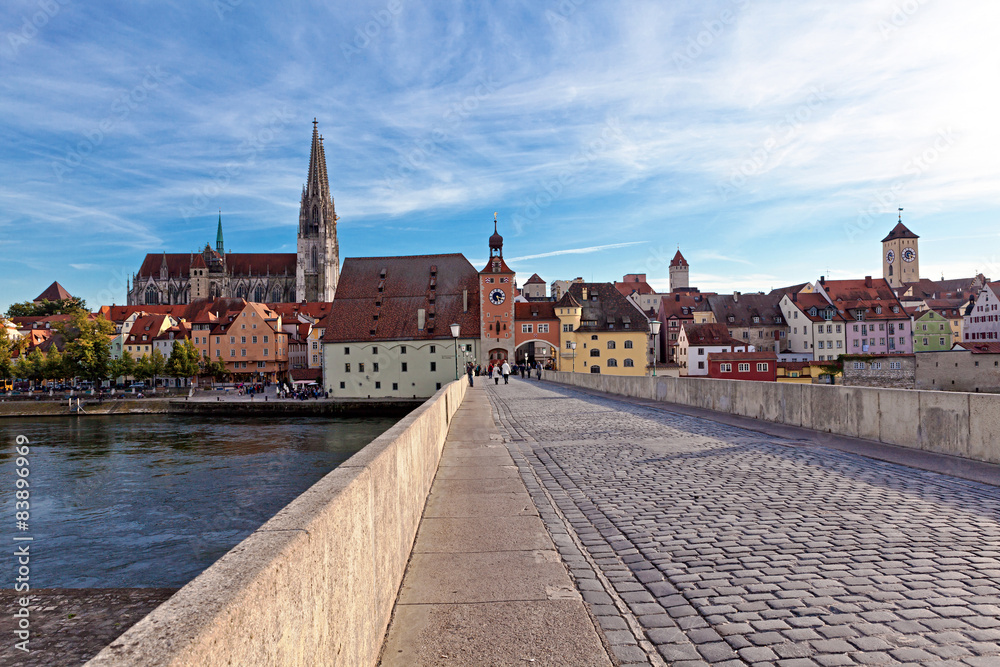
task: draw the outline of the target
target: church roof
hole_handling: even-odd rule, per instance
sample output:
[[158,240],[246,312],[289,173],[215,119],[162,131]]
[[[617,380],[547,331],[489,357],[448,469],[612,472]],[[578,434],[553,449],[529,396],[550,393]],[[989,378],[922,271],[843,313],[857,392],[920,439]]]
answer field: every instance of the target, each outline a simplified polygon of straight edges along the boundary
[[688,262],[683,256],[678,248],[677,252],[671,261],[669,267],[681,267],[679,266],[688,267]]
[[56,281],[55,281],[38,296],[34,300],[34,302],[39,302],[44,300],[53,301],[68,299],[73,298],[68,291]]
[[[230,275],[242,276],[247,275],[280,275],[284,274],[295,275],[297,257],[295,253],[225,253],[226,265]],[[166,262],[168,277],[188,278],[194,262],[200,267],[194,257],[201,257],[201,253],[171,253],[161,254],[151,253],[146,255],[137,275],[138,278],[152,277],[159,278],[161,265]],[[205,263],[202,257],[201,264]]]
[[900,220],[898,223],[882,241],[883,243],[894,239],[907,238],[917,239],[919,236],[910,231]]
[[[345,259],[323,340],[328,342],[451,339],[450,323],[460,324],[462,338],[478,338],[480,334],[479,274],[463,255],[454,253],[434,255],[355,258]],[[423,330],[418,329],[418,309],[425,310],[425,326]],[[467,295],[468,310],[463,309],[463,290]]]

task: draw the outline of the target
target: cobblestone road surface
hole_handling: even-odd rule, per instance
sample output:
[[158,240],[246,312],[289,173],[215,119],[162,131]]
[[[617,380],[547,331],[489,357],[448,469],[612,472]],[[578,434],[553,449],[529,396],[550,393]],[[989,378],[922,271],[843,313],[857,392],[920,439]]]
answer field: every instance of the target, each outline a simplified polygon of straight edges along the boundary
[[795,442],[702,419],[579,392],[572,388],[512,379],[510,386],[487,386],[496,419],[538,508],[589,606],[622,664],[812,667],[846,665],[1000,666],[1000,489],[824,448],[796,448]]

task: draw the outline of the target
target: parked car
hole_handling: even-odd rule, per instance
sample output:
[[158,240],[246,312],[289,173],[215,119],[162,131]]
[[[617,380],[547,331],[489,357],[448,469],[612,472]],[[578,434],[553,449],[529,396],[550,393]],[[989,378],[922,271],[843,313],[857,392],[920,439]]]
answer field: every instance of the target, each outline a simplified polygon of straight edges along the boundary
[[145,383],[141,382],[136,382],[131,384],[128,388],[131,389],[141,390],[145,389]]

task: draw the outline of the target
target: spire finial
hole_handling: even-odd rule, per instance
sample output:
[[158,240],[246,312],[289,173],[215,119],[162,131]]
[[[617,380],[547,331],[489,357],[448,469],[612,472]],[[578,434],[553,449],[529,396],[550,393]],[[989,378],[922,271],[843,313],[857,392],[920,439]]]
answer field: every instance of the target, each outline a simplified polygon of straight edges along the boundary
[[902,206],[901,208],[900,206],[898,210],[899,212],[899,216],[898,220],[901,224],[901,214],[903,210]]
[[497,231],[497,219],[498,213],[494,211],[495,234]]

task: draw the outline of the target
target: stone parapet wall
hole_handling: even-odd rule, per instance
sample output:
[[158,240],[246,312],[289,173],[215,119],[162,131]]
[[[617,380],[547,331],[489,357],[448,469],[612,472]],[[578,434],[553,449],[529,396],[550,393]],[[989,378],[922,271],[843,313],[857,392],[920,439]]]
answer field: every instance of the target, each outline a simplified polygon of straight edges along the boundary
[[1000,395],[808,384],[759,382],[701,378],[645,377],[618,377],[601,375],[545,371],[542,379],[609,393],[700,408],[858,438],[1000,464]]
[[468,388],[464,379],[445,386],[437,394],[285,507],[275,516],[89,662],[92,666],[161,665],[335,665],[356,666],[375,665],[451,421]]

